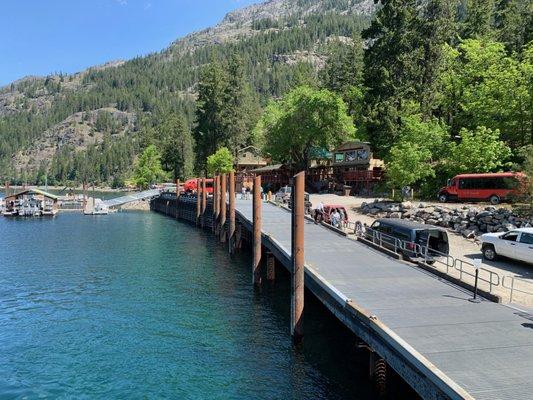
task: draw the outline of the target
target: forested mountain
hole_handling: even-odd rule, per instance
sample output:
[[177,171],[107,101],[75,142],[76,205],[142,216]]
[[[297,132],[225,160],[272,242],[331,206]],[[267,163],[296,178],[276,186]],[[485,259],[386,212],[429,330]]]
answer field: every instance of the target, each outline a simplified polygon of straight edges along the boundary
[[304,166],[314,152],[329,149],[354,137],[370,141],[376,154],[385,160],[387,184],[393,188],[413,184],[429,196],[449,177],[462,172],[484,172],[533,166],[533,1],[527,0],[272,0],[230,13],[216,26],[178,40],[161,52],[123,62],[111,63],[76,74],[26,78],[0,89],[0,178],[41,183],[46,177],[49,183],[89,181],[120,185],[131,175],[135,159],[147,148],[143,159],[174,177],[185,178],[205,171],[207,157],[218,151],[234,155],[240,147],[253,144],[268,152],[273,160]]
[[[177,114],[184,122],[182,129],[190,131],[195,123],[195,100],[197,93],[197,84],[202,67],[214,59],[224,62],[235,56],[239,59],[247,81],[251,82],[255,109],[265,104],[268,98],[280,96],[299,82],[316,78],[317,71],[324,65],[329,42],[339,37],[349,39],[367,25],[374,6],[370,0],[272,0],[232,12],[217,26],[188,36],[173,43],[164,51],[124,62],[117,62],[93,68],[78,74],[26,78],[0,89],[0,173],[3,179],[14,179],[18,181],[41,181],[48,173],[48,182],[79,181],[85,180],[120,183],[129,172],[133,163],[132,155],[136,154],[149,143],[155,143],[165,152],[164,147],[173,143],[161,127],[162,122]],[[105,108],[117,111],[105,114],[110,120],[109,125],[122,126],[124,114],[132,122],[118,134],[112,128],[94,123],[83,123]],[[83,140],[84,135],[94,140]],[[46,157],[41,157],[46,147]]]

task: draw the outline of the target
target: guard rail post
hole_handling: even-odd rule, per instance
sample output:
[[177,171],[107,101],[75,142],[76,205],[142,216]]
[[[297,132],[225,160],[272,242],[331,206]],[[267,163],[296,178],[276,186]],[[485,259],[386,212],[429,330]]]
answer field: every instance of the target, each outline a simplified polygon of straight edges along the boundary
[[468,300],[474,303],[480,303],[480,300],[477,295],[478,293],[479,270],[481,266],[481,260],[479,259],[474,259],[473,261],[475,268],[475,274],[474,293],[473,298],[472,298]]

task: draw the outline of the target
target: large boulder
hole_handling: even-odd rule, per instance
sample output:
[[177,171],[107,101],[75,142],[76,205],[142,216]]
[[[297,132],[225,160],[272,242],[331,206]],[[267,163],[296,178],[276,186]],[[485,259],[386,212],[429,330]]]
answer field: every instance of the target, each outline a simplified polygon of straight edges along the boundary
[[401,203],[401,206],[400,204],[402,210],[408,210],[412,209],[413,206],[411,202],[409,201],[405,201]]

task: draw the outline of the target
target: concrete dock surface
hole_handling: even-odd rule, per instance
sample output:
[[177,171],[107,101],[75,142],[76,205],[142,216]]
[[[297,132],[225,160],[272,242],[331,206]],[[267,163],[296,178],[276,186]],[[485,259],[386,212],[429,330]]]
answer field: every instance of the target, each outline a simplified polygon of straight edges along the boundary
[[[463,389],[473,398],[482,400],[513,399],[533,399],[533,315],[526,309],[519,309],[485,300],[480,303],[471,302],[472,293],[437,277],[416,267],[389,257],[361,243],[346,238],[319,225],[306,220],[305,229],[305,263],[347,298],[374,315],[451,380]],[[282,245],[286,253],[291,251],[291,214],[285,210],[268,203],[263,203],[262,232]],[[248,221],[252,221],[252,201],[237,199],[236,211]]]

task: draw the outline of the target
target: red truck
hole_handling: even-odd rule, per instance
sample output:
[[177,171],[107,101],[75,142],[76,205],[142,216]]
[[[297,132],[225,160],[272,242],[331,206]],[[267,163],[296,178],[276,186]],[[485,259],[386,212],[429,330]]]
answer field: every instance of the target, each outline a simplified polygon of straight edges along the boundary
[[[186,193],[197,192],[198,188],[197,187],[197,178],[186,180],[183,186],[183,189]],[[213,180],[212,178],[208,178],[207,180],[206,178],[206,192],[209,193],[213,193]]]
[[456,201],[488,201],[494,205],[498,204],[502,201],[509,200],[525,193],[525,185],[527,178],[526,174],[515,172],[507,172],[505,173],[463,174],[457,175],[448,181],[447,186],[440,189],[438,196],[439,202]]

